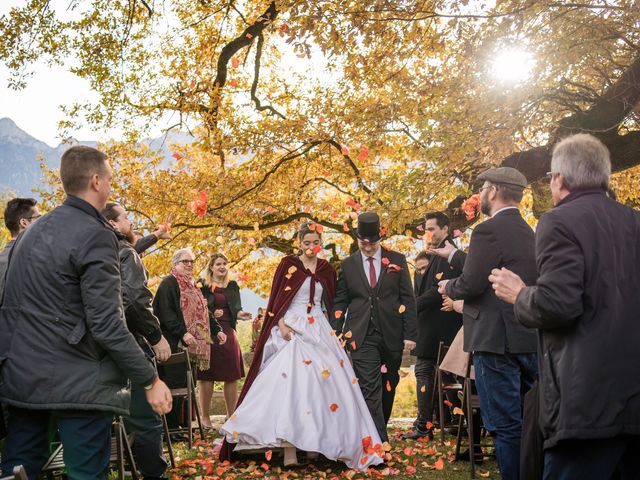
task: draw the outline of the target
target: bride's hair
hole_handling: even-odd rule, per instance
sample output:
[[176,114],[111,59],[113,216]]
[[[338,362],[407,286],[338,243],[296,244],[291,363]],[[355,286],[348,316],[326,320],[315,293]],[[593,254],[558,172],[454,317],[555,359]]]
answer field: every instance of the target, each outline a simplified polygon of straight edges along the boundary
[[298,237],[299,241],[302,241],[307,234],[317,234],[321,239],[321,233],[318,232],[315,228],[311,228],[312,225],[316,225],[315,222],[305,222],[301,223],[298,229]]

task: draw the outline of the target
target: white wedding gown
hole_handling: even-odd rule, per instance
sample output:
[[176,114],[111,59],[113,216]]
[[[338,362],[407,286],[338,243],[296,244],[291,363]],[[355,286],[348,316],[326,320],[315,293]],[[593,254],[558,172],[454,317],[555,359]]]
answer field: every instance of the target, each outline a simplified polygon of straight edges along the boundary
[[240,406],[220,429],[228,442],[237,443],[235,451],[282,447],[286,441],[301,450],[320,453],[329,459],[341,461],[351,468],[364,470],[383,461],[377,454],[363,451],[363,439],[370,437],[370,446],[380,445],[380,438],[359,387],[347,355],[332,330],[321,308],[322,286],[317,282],[311,314],[307,314],[311,277],[308,277],[297,293],[284,316],[285,323],[295,330],[290,341],[283,339],[277,326],[273,327],[265,347],[260,371]]

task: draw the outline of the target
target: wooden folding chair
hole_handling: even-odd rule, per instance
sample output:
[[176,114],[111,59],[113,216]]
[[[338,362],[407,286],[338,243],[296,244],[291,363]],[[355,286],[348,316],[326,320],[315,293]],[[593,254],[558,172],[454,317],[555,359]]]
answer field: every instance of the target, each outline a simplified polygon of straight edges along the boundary
[[0,480],[28,480],[28,477],[24,468],[21,464],[18,466],[14,467],[12,475],[1,477]]
[[194,438],[192,413],[195,408],[196,418],[201,439],[204,439],[204,434],[199,407],[197,401],[195,401],[196,393],[196,387],[192,367],[187,349],[183,349],[182,351],[171,355],[168,360],[162,362],[162,366],[183,365],[185,369],[186,383],[186,387],[176,388],[170,388],[171,396],[179,398],[185,398],[187,402],[187,428],[183,428],[169,429],[166,425],[166,418],[163,420],[165,428],[165,434],[168,440],[170,458],[174,458],[171,446],[170,434],[181,433],[188,432],[188,445],[191,450]]
[[453,424],[445,425],[445,413],[444,394],[448,391],[461,391],[463,387],[459,382],[447,383],[443,381],[443,373],[453,373],[442,369],[441,366],[444,359],[449,350],[450,346],[445,346],[442,340],[439,344],[438,353],[435,376],[435,385],[437,386],[438,396],[438,409],[441,437],[441,443],[444,443],[445,437],[445,430],[447,427],[456,426]]

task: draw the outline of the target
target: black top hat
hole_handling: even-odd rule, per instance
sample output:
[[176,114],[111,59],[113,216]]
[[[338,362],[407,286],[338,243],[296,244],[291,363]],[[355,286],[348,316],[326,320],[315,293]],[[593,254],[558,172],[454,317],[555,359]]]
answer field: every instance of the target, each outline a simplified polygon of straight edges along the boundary
[[356,233],[356,237],[361,240],[373,243],[377,242],[381,239],[380,232],[380,219],[377,213],[373,212],[366,212],[358,215],[358,223]]

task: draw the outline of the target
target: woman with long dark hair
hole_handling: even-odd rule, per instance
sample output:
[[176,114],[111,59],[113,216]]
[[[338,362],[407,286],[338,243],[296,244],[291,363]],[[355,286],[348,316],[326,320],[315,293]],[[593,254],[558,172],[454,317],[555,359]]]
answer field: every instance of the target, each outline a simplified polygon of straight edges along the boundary
[[300,256],[291,255],[283,258],[275,273],[262,331],[256,346],[254,358],[235,412],[220,429],[225,438],[221,451],[221,460],[230,459],[234,451],[284,448],[285,465],[297,464],[296,448],[314,455],[321,454],[330,459],[342,461],[352,468],[363,469],[382,462],[383,451],[380,439],[342,344],[328,322],[327,313],[331,311],[336,284],[336,272],[330,264],[316,256],[322,248],[318,225],[306,223],[300,227],[298,235],[302,252]]

